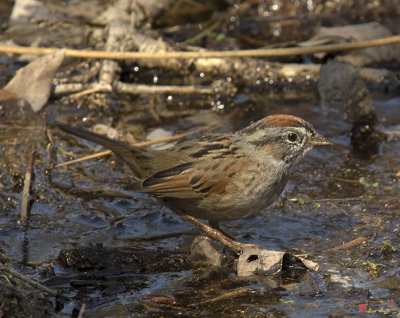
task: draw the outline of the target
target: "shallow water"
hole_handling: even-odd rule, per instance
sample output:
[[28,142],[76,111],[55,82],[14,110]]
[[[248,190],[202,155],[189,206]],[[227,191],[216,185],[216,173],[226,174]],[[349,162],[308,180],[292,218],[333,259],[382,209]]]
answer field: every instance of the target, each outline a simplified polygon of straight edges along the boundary
[[[302,88],[295,85],[277,87],[262,82],[243,89],[233,98],[164,96],[156,98],[96,95],[78,104],[65,98],[54,99],[37,118],[14,118],[3,120],[0,126],[0,250],[9,260],[10,266],[49,287],[58,290],[64,296],[57,301],[45,295],[60,316],[76,316],[82,304],[86,304],[85,317],[121,316],[166,317],[238,317],[340,317],[359,314],[360,309],[383,309],[394,315],[400,312],[399,216],[400,210],[400,149],[398,87],[374,86],[371,91],[379,120],[379,130],[387,134],[376,155],[367,159],[354,155],[350,143],[350,124],[342,120],[340,114],[323,108],[316,88],[312,84]],[[321,266],[318,272],[291,269],[274,276],[237,277],[235,263],[237,256],[232,251],[224,250],[224,265],[219,268],[202,267],[189,261],[192,240],[202,232],[161,205],[153,197],[132,191],[129,187],[129,177],[116,157],[110,156],[58,168],[53,165],[102,150],[97,145],[65,134],[54,128],[44,131],[44,122],[51,123],[58,115],[66,118],[71,124],[89,127],[96,123],[105,123],[142,140],[158,126],[177,134],[193,130],[213,122],[214,126],[206,131],[232,131],[246,126],[249,122],[274,113],[294,114],[310,121],[319,132],[337,145],[328,149],[313,150],[295,169],[286,190],[277,203],[257,216],[221,224],[222,229],[242,241],[259,244],[267,248],[308,255]],[[20,205],[27,158],[30,147],[36,148],[30,204],[31,214],[27,223],[20,222]],[[157,75],[159,83],[177,82],[179,77],[143,68],[135,77],[151,81]],[[0,69],[0,81],[5,82],[18,67],[10,58],[2,58],[5,62]],[[358,238],[365,238],[366,242],[343,249],[334,248]],[[152,114],[152,108],[161,116],[161,123]],[[269,32],[260,29],[255,38]],[[204,81],[213,79],[211,74],[205,74]],[[267,9],[260,4],[260,12]],[[240,30],[247,30],[245,22]],[[276,35],[275,40],[285,40]]]
[[[140,315],[157,316],[163,313],[169,316],[214,315],[264,315],[305,317],[358,313],[358,304],[385,305],[393,298],[397,303],[399,292],[398,250],[399,244],[399,182],[396,176],[400,167],[398,137],[383,142],[378,155],[368,160],[360,159],[352,154],[347,132],[349,125],[341,120],[339,116],[321,109],[317,100],[300,101],[301,92],[298,101],[282,106],[271,106],[272,101],[257,95],[257,108],[248,112],[250,118],[278,112],[298,115],[312,122],[316,129],[341,147],[312,151],[296,168],[284,194],[276,206],[270,207],[259,216],[223,223],[222,228],[240,240],[260,244],[267,248],[309,255],[320,264],[320,271],[246,279],[236,277],[232,253],[226,253],[227,263],[221,268],[199,269],[188,260],[191,242],[200,233],[198,229],[184,221],[149,196],[127,190],[126,185],[129,181],[116,158],[108,157],[49,170],[49,155],[45,150],[46,142],[39,143],[35,162],[31,214],[28,224],[22,224],[19,220],[20,175],[24,167],[14,163],[14,175],[10,176],[7,164],[2,165],[2,180],[1,251],[11,259],[29,269],[29,274],[51,288],[60,290],[69,297],[62,300],[61,313],[70,313],[85,303],[87,316]],[[76,157],[96,151],[96,145],[61,133],[53,128],[53,158],[57,163],[65,161],[70,157],[66,152],[73,152]],[[246,121],[246,116],[230,116],[209,112],[226,127],[237,127]],[[15,143],[11,152],[6,144],[2,148],[4,162],[11,162],[20,148],[25,150],[25,144],[21,139],[21,144]],[[368,243],[332,252],[332,248],[359,237],[367,237]],[[218,300],[219,295],[239,290],[239,294],[226,299]],[[71,106],[50,105],[48,112],[61,112],[62,108]],[[179,131],[183,120],[177,120],[168,125]],[[381,129],[391,129],[394,125],[381,122]],[[76,250],[67,258],[59,256],[69,252]],[[185,120],[185,129],[189,129],[191,121]],[[391,118],[391,123],[397,123],[398,118]],[[167,296],[159,299],[149,296]],[[3,136],[10,132],[3,130]],[[155,256],[159,263],[154,263]]]

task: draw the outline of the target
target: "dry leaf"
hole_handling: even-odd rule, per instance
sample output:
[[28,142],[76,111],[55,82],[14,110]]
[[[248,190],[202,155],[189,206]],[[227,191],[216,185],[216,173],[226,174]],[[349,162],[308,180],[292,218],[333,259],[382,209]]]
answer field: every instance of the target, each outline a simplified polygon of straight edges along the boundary
[[299,265],[311,270],[318,270],[318,264],[286,252],[263,249],[251,248],[253,249],[244,249],[238,260],[237,268],[238,276],[248,276],[256,274],[272,275],[281,272],[284,262],[295,265]]
[[19,70],[14,77],[0,92],[0,102],[3,106],[6,105],[8,109],[2,109],[6,112],[14,112],[13,107],[20,107],[27,103],[34,112],[40,111],[46,103],[50,95],[53,78],[64,59],[65,50],[60,50],[52,54],[46,55],[35,60]]

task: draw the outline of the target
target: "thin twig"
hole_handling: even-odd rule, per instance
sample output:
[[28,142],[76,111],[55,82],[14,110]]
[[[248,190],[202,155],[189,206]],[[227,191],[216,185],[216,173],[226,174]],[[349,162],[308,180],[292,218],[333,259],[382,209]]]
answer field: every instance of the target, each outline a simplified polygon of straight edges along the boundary
[[365,242],[368,242],[368,239],[365,237],[359,237],[355,239],[341,245],[335,247],[330,250],[332,251],[336,251],[342,249],[347,249],[354,246],[362,244]]
[[221,22],[222,21],[219,21],[215,22],[210,26],[201,32],[190,38],[180,43],[180,45],[189,45],[194,43],[211,34],[216,28],[220,26]]
[[3,264],[0,264],[0,270],[9,274],[33,286],[53,296],[57,296],[59,295],[57,291],[49,288],[34,280],[18,272],[17,272]]
[[[113,91],[120,93],[135,94],[139,95],[141,94],[145,95],[162,94],[185,95],[201,94],[204,95],[211,95],[216,94],[216,90],[212,86],[198,86],[192,85],[188,86],[168,85],[153,85],[137,84],[125,83],[118,81],[116,81],[113,86],[106,84],[95,83],[90,85],[86,85],[77,83],[61,84],[57,85],[54,90],[54,95],[65,95],[71,93],[70,98],[77,99],[85,95],[100,92],[109,92]],[[223,95],[227,95],[231,94],[231,90],[218,89],[218,94]]]
[[344,182],[357,184],[361,184],[362,183],[358,180],[348,179],[339,177],[331,176],[330,175],[330,179],[336,180]]
[[246,287],[244,287],[228,292],[227,292],[214,298],[205,300],[198,303],[190,304],[191,307],[201,305],[218,302],[220,301],[234,298],[239,297],[250,292],[250,289]]
[[[304,202],[305,204],[317,202],[340,202],[355,201],[359,201],[363,198],[361,197],[350,197],[346,198],[325,198],[309,200],[304,200]],[[296,203],[300,201],[298,198],[290,198],[288,201]]]
[[33,165],[34,159],[35,150],[34,149],[29,152],[28,157],[26,168],[26,170],[24,184],[20,213],[20,217],[23,222],[27,221],[29,214],[28,207],[30,191],[31,182]]
[[154,103],[150,109],[150,111],[153,117],[156,121],[157,123],[161,123],[161,119],[156,110],[156,107]]
[[104,87],[96,87],[92,88],[86,89],[77,93],[70,95],[70,98],[74,100],[76,100],[85,95],[92,94],[94,93],[106,91],[109,92],[109,89],[104,89]]
[[[400,36],[389,37],[352,43],[335,44],[311,47],[299,47],[287,48],[265,49],[239,50],[233,51],[209,51],[187,52],[161,52],[157,53],[147,52],[117,52],[82,50],[77,50],[67,49],[64,56],[80,58],[120,59],[182,59],[205,58],[252,57],[283,56],[310,54],[321,52],[330,52],[350,50],[392,44],[400,42]],[[4,53],[25,54],[32,54],[41,55],[54,53],[59,48],[42,48],[15,46],[0,46],[0,52]]]
[[130,84],[121,82],[117,82],[114,86],[119,93],[142,94],[167,94],[182,95],[203,94],[210,95],[215,94],[215,90],[211,87],[207,86],[195,86],[193,85],[189,86],[167,85],[154,85],[134,84]]
[[358,201],[362,200],[362,197],[350,197],[346,198],[326,198],[316,199],[311,202],[343,202],[354,201]]
[[[59,84],[55,87],[54,92],[55,95],[64,95],[74,93],[69,98],[77,99],[85,95],[100,92],[110,92],[113,90],[119,93],[138,94],[148,95],[159,94],[189,95],[196,94],[210,95],[215,94],[215,89],[209,86],[195,86],[159,85],[131,84],[120,82],[116,82],[113,86],[96,83],[89,85],[77,83]],[[218,94],[225,94],[224,90],[220,90]]]
[[83,318],[83,314],[84,314],[86,308],[86,304],[85,303],[83,304],[82,305],[79,311],[78,316],[77,318]]
[[113,152],[110,150],[106,150],[108,151],[105,151],[90,155],[86,156],[76,159],[72,160],[62,163],[56,165],[55,168],[61,167],[88,160],[98,158],[100,158],[111,154]]

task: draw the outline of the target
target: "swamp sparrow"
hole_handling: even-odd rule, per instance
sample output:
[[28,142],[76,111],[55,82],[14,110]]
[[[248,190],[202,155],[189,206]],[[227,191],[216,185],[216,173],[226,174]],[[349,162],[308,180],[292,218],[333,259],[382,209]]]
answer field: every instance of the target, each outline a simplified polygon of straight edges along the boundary
[[212,224],[225,220],[237,219],[258,214],[277,199],[286,185],[293,166],[308,152],[315,146],[331,145],[331,142],[315,132],[314,128],[307,122],[298,117],[287,115],[272,115],[264,118],[235,133],[227,134],[217,134],[183,142],[169,150],[153,150],[140,148],[121,143],[96,134],[57,123],[62,130],[102,145],[111,150],[131,169],[133,182],[137,185],[139,191],[152,194],[161,199],[163,203],[183,217],[199,226],[211,237],[220,240],[226,245],[238,249],[246,245],[232,240],[213,227],[203,223],[195,218],[207,219]]

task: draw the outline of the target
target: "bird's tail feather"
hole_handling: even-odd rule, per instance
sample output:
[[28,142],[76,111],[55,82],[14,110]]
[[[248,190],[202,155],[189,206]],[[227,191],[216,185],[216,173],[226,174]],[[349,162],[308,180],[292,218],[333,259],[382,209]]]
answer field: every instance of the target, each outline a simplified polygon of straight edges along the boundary
[[64,131],[71,134],[79,137],[93,142],[101,145],[111,150],[127,164],[131,169],[136,179],[139,180],[143,178],[142,169],[136,164],[135,157],[140,157],[146,156],[147,150],[125,144],[118,141],[112,140],[104,136],[97,134],[78,128],[69,126],[59,122],[55,122],[55,125]]

